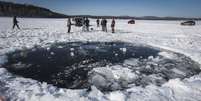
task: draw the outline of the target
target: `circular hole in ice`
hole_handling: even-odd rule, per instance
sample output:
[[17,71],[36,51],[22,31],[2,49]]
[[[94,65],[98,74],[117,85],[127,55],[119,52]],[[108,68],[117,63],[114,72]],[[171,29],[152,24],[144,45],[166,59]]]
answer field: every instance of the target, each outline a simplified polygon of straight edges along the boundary
[[3,67],[7,68],[10,72],[16,75],[22,76],[26,78],[31,78],[42,82],[46,82],[62,88],[79,89],[87,88],[93,85],[102,90],[117,90],[126,88],[132,86],[142,86],[144,87],[150,84],[154,84],[159,86],[166,82],[170,79],[179,78],[183,79],[199,73],[200,72],[199,65],[193,61],[189,58],[181,54],[176,53],[158,49],[151,47],[131,44],[127,43],[119,42],[89,42],[91,43],[83,42],[72,42],[70,43],[56,43],[44,48],[45,47],[35,47],[31,49],[22,50],[18,50],[14,52],[7,54],[8,62],[3,65]]

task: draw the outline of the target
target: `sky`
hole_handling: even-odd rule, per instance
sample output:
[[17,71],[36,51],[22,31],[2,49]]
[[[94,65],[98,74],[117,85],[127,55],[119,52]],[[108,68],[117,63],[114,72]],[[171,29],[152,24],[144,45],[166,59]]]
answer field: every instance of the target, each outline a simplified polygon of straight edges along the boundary
[[22,3],[31,4],[44,7],[60,13],[63,13],[69,15],[105,15],[124,16],[139,16],[137,17],[144,16],[157,16],[164,17],[168,16],[177,17],[201,17],[201,0],[3,0],[6,1],[10,1],[18,3]]

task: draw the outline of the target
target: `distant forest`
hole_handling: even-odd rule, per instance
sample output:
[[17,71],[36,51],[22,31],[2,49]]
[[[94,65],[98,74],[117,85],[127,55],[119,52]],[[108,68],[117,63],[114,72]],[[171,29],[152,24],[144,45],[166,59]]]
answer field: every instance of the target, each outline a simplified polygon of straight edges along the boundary
[[43,17],[52,18],[62,18],[67,17],[66,15],[57,13],[45,8],[34,6],[33,5],[19,4],[8,2],[0,1],[0,16],[9,17],[13,16],[24,17],[37,17],[42,18],[40,17],[45,18]]
[[113,18],[120,19],[128,19],[145,20],[201,20],[201,18],[192,18],[174,17],[165,17],[147,16],[141,17],[123,16],[101,16],[83,15],[67,15],[54,12],[48,9],[42,7],[38,7],[33,5],[21,4],[12,3],[10,2],[0,1],[0,17],[10,17],[14,16],[23,17],[40,18],[59,18],[76,17],[85,17],[97,19],[98,18],[104,18],[109,19]]

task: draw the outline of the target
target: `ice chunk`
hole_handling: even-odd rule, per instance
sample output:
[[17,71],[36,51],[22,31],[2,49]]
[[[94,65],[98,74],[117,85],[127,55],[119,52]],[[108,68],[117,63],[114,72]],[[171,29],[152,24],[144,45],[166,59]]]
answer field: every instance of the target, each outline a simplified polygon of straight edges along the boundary
[[121,93],[123,92],[118,91],[117,92],[113,92],[107,95],[107,98],[111,101],[125,101],[125,97],[126,98],[125,94]]
[[161,52],[158,54],[166,58],[171,59],[176,59],[174,60],[178,59],[178,56],[176,54],[168,52]]
[[138,59],[130,58],[132,59],[128,59],[124,61],[124,64],[132,66],[137,66],[139,62],[139,60]]
[[107,100],[106,100],[104,94],[94,86],[92,86],[91,89],[91,91],[88,96],[89,100],[92,101],[109,101]]
[[182,71],[176,68],[172,68],[174,69],[170,69],[177,74],[179,74],[185,76],[186,74]]
[[112,72],[111,69],[103,67],[101,68],[96,68],[92,70],[89,74],[90,77],[89,82],[97,87],[97,88],[102,89],[108,89],[109,87],[114,81],[115,80]]
[[128,48],[120,48],[120,50],[124,53],[126,53],[127,49]]
[[106,67],[102,67],[98,68],[94,68],[93,71],[94,72],[97,74],[99,74],[103,76],[107,79],[114,79],[114,77],[111,69]]
[[74,48],[70,48],[70,51],[74,51],[75,49]]
[[50,47],[45,48],[47,49],[48,52],[50,49]]
[[56,53],[52,52],[49,54],[53,55]]
[[74,52],[70,52],[70,56],[73,57],[75,56]]
[[193,87],[192,84],[187,83],[189,82],[183,82],[179,79],[173,79],[175,80],[171,80],[167,83],[163,85],[163,87],[167,87],[173,90],[171,91],[174,92],[175,100],[178,101],[200,101],[201,97],[200,98],[201,94],[199,89],[198,91],[198,89]]
[[102,77],[104,76],[98,75],[94,75],[91,79],[91,83],[97,87],[99,88],[106,87],[108,83],[107,82],[106,78]]
[[7,72],[8,71],[4,68],[0,68],[0,75],[2,75],[2,74]]
[[97,88],[101,89],[114,90],[121,89],[125,87],[128,87],[129,84],[133,82],[137,79],[138,79],[138,75],[134,72],[131,72],[133,71],[129,69],[121,66],[119,65],[114,65],[116,66],[106,67],[94,68],[89,74],[90,77],[89,82],[96,86]]
[[7,56],[3,55],[1,56],[0,57],[0,65],[1,65],[7,62],[8,60],[7,61]]
[[56,48],[63,48],[63,46],[59,46]]
[[16,69],[28,68],[29,66],[25,64],[23,64],[20,62],[17,63],[12,65],[12,67],[14,67]]
[[121,66],[119,65],[114,66],[110,67],[112,68],[112,72],[116,80],[120,81],[121,83],[121,81],[125,83],[128,82],[126,83],[130,83],[134,81],[138,78],[138,75],[136,73],[129,69]]

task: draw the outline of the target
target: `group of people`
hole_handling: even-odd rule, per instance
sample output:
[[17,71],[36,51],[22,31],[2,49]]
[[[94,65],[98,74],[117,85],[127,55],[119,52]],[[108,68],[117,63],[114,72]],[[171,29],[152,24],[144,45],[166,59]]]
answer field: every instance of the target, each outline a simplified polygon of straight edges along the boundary
[[81,30],[85,31],[89,31],[90,21],[88,18],[84,18],[83,21],[83,29]]
[[[98,19],[96,20],[97,26],[98,27],[100,27],[101,24],[102,30],[103,32],[107,32],[107,20],[106,19],[102,19],[100,23],[100,20]],[[90,24],[90,20],[88,18],[84,18],[84,20],[82,22],[82,30],[85,31],[89,31]],[[68,33],[72,32],[71,31],[71,27],[73,24],[71,22],[71,18],[68,18],[67,25],[68,29]],[[112,33],[115,33],[115,20],[113,17],[111,24]]]
[[[88,18],[83,18],[81,22],[82,24],[82,30],[85,31],[89,31],[90,21]],[[71,18],[68,18],[67,25],[68,29],[68,33],[72,32],[71,31],[71,27],[73,24],[71,22]]]
[[[97,26],[98,27],[100,27],[101,24],[102,30],[103,32],[107,32],[107,20],[106,19],[102,19],[100,23],[100,20],[98,19],[96,20]],[[85,31],[89,31],[90,24],[90,20],[88,18],[84,18],[82,22],[82,30]],[[13,19],[13,30],[16,26],[19,30],[20,28],[18,24],[19,23],[16,16],[14,16]],[[71,27],[73,24],[71,22],[71,18],[68,18],[67,25],[68,29],[68,33],[72,32],[71,31]],[[115,20],[113,17],[111,24],[112,33],[115,33]]]
[[[102,19],[101,21],[102,31],[107,32],[107,20],[106,19]],[[112,33],[115,33],[115,19],[113,17],[111,25]],[[98,19],[96,20],[97,24],[97,27],[101,26],[100,25],[100,20]]]

